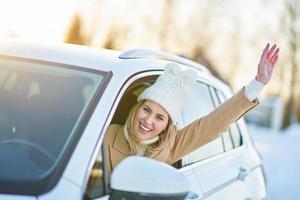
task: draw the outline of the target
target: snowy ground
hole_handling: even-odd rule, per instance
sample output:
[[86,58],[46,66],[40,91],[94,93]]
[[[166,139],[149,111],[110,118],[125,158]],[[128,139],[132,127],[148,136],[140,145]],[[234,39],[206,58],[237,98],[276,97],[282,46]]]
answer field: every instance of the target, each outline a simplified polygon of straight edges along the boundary
[[265,128],[257,127],[252,125],[248,125],[250,133],[254,140],[255,145],[262,156],[267,178],[268,196],[270,200],[293,200],[300,199],[300,124],[295,124],[280,132]]

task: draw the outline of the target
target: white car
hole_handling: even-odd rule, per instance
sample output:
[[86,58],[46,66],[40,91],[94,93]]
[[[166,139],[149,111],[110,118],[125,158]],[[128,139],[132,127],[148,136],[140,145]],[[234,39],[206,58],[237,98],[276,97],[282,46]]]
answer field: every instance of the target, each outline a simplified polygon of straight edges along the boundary
[[[182,113],[181,127],[206,114],[232,95],[230,88],[216,78],[212,76],[206,68],[185,58],[154,50],[138,49],[121,52],[82,46],[62,44],[54,46],[28,43],[20,41],[14,41],[2,40],[0,44],[0,200],[29,200],[33,199],[46,200],[109,199],[110,194],[119,188],[112,188],[107,184],[109,179],[103,166],[102,142],[108,126],[112,123],[124,123],[130,108],[135,104],[138,93],[147,85],[151,84],[161,74],[166,63],[175,62],[183,68],[192,68],[198,71],[198,82],[192,85],[187,102]],[[183,175],[189,182],[187,199],[266,199],[266,188],[264,174],[261,160],[248,134],[244,120],[240,119],[217,139],[186,156],[174,165],[176,173]],[[146,181],[141,177],[134,191],[138,195],[143,193],[145,200],[148,193],[141,190]],[[132,170],[128,175],[128,185],[118,182],[119,175],[115,175],[115,182],[111,186],[123,184],[124,188],[129,187]],[[156,183],[161,186],[160,181],[173,180],[174,184],[182,179],[175,180],[166,174]],[[163,193],[160,199],[177,199]],[[170,188],[170,184],[160,188],[161,192]]]

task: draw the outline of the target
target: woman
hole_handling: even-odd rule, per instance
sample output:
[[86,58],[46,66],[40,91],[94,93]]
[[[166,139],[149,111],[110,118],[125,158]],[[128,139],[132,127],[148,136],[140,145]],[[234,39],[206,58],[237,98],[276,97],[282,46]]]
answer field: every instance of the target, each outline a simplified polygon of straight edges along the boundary
[[138,102],[132,109],[124,126],[116,124],[110,125],[104,139],[104,145],[106,169],[109,175],[119,162],[128,156],[133,155],[137,155],[149,157],[169,164],[173,164],[187,154],[220,136],[219,134],[228,128],[230,124],[236,121],[248,111],[258,104],[257,96],[260,91],[270,80],[275,65],[278,58],[279,49],[274,44],[272,47],[268,44],[263,51],[258,66],[257,76],[250,83],[231,98],[207,115],[195,121],[181,129],[177,129],[176,125],[180,117],[180,111],[186,97],[189,84],[196,80],[197,77],[195,72],[191,70],[181,71],[179,67],[175,64],[168,64],[165,69],[165,72],[157,79],[155,83],[141,93],[138,97]]

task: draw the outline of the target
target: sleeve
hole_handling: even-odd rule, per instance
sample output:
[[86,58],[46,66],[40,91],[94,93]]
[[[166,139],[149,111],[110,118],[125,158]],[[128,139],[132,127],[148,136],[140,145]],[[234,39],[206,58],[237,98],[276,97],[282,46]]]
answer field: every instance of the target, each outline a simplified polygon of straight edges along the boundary
[[244,89],[245,96],[249,99],[247,100],[252,101],[256,98],[257,98],[259,94],[264,87],[265,86],[264,84],[260,82],[255,79],[254,79],[246,86],[245,87],[245,91]]
[[201,146],[208,143],[213,140],[220,136],[220,134],[228,128],[230,124],[236,121],[240,118],[247,112],[254,107],[259,103],[257,99],[253,101],[248,100],[244,93],[244,88],[235,95],[220,105],[214,110],[205,116],[193,122],[182,129],[178,130],[175,140],[174,144],[171,151],[171,161],[175,162],[180,159],[187,154],[195,150]]

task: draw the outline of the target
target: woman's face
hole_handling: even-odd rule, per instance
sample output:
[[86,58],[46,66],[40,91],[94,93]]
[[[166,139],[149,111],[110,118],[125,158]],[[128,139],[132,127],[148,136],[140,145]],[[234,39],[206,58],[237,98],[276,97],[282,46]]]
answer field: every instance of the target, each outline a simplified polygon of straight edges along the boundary
[[134,121],[134,130],[137,138],[141,141],[147,140],[153,138],[157,136],[163,131],[167,128],[169,117],[169,116],[165,109],[158,104],[152,101],[148,100],[146,100],[138,110],[135,116]]

